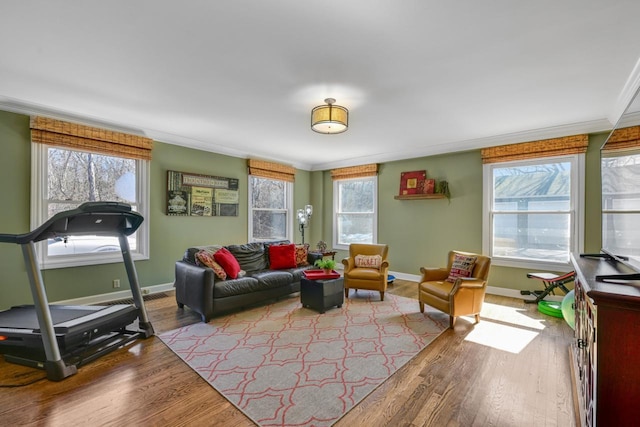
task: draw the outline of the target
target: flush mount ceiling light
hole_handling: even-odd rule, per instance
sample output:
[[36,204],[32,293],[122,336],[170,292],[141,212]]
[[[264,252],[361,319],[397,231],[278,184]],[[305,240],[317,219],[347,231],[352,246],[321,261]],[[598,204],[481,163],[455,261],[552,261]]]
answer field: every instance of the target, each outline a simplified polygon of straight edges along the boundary
[[313,108],[311,115],[311,127],[315,132],[327,134],[338,134],[346,131],[348,127],[348,110],[344,107],[333,104],[337,101],[332,98],[328,98],[324,100],[326,104]]

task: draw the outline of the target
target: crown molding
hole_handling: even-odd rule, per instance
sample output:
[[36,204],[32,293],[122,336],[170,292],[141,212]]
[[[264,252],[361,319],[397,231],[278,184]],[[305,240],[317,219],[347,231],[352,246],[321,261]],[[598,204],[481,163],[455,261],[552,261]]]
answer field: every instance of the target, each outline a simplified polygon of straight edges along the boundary
[[[532,141],[579,134],[610,131],[613,127],[607,119],[600,119],[591,121],[487,137],[468,140],[444,142],[409,151],[396,151],[352,158],[331,162],[316,164],[292,162],[287,164],[298,169],[308,171],[319,171],[370,163],[382,163],[466,151],[507,144]],[[28,115],[44,115],[57,119],[71,121],[121,132],[145,136],[159,142],[239,158],[254,158],[258,156],[264,160],[282,163],[283,159],[268,153],[248,152],[231,148],[227,146],[212,143],[155,130],[136,128],[132,126],[111,123],[91,116],[83,116],[58,110],[42,105],[25,103],[11,98],[0,96],[0,108],[12,112]],[[640,73],[637,81],[640,85]]]
[[25,115],[29,116],[40,115],[54,119],[77,123],[89,126],[98,127],[114,131],[142,136],[147,136],[141,129],[134,127],[105,121],[99,118],[90,116],[83,116],[35,103],[29,103],[5,96],[0,96],[0,109],[6,111]]
[[640,89],[640,57],[635,65],[614,105],[610,116],[608,117],[611,123],[618,127],[618,122],[632,102]]
[[[6,111],[29,116],[36,115],[41,115],[55,119],[79,123],[89,126],[100,127],[105,129],[147,137],[159,142],[233,157],[242,158],[256,157],[257,153],[249,152],[233,149],[223,145],[216,144],[152,129],[142,129],[131,126],[109,122],[94,117],[67,112],[34,103],[29,103],[4,96],[0,96],[0,109]],[[261,153],[259,158],[282,163],[282,159],[276,156]],[[312,164],[300,163],[290,165],[302,170],[311,170]]]
[[502,145],[540,140],[574,135],[578,134],[608,132],[612,129],[611,123],[605,118],[596,120],[552,127],[475,139],[458,141],[454,141],[423,147],[425,148],[409,151],[398,151],[356,158],[346,159],[336,162],[331,162],[312,166],[312,171],[328,170],[341,167],[345,167],[368,163],[382,163],[451,153],[468,151]]

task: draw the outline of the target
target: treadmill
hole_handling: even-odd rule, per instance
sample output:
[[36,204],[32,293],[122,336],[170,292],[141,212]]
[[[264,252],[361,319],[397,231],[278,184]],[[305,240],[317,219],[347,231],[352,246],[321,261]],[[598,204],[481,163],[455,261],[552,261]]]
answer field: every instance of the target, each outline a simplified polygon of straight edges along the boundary
[[[77,368],[134,340],[154,336],[154,330],[148,318],[131,253],[127,237],[135,232],[143,221],[143,216],[132,210],[130,205],[117,202],[87,202],[74,209],[58,213],[33,231],[20,235],[0,234],[0,243],[12,243],[21,245],[34,304],[17,306],[0,312],[0,351],[8,362],[44,369],[49,380],[59,381],[77,372]],[[83,306],[49,305],[41,272],[36,256],[35,242],[73,235],[118,236],[123,259],[133,298],[134,304],[123,304],[104,306]]]

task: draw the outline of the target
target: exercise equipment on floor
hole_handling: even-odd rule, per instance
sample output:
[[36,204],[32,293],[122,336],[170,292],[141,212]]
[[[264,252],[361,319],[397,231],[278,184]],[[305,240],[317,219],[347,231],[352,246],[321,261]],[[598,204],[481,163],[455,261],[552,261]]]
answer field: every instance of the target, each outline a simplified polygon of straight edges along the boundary
[[561,307],[561,301],[549,301],[543,300],[538,303],[538,311],[546,315],[559,318],[563,318]]
[[[0,351],[9,362],[45,369],[48,379],[58,381],[76,373],[78,367],[112,351],[138,338],[147,338],[153,335],[154,331],[146,311],[127,237],[135,232],[144,220],[139,213],[132,211],[130,205],[116,202],[87,202],[75,209],[56,214],[35,230],[24,234],[0,234],[0,243],[12,243],[21,245],[34,304],[19,306],[0,312]],[[36,258],[35,242],[60,237],[66,237],[75,235],[118,236],[125,267],[135,305],[126,304],[106,306],[79,306],[49,305],[40,267]],[[126,328],[135,325],[137,319],[137,325],[133,330]]]
[[527,278],[531,278],[541,280],[544,286],[544,290],[527,291],[527,290],[520,291],[521,295],[535,295],[536,299],[529,299],[525,300],[525,303],[541,303],[547,295],[551,294],[555,295],[555,290],[558,288],[562,290],[565,294],[569,293],[569,289],[564,285],[574,281],[575,275],[575,271],[570,272],[562,275],[552,274],[554,273],[541,272],[527,273]]
[[572,289],[563,299],[561,303],[561,308],[562,314],[565,320],[569,326],[573,329],[575,329],[575,293]]

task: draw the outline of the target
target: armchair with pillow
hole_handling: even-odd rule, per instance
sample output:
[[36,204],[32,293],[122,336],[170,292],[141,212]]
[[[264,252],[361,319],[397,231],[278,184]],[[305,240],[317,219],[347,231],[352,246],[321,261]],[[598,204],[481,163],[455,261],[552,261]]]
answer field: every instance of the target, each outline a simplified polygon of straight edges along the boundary
[[384,296],[387,286],[389,264],[387,260],[388,249],[388,245],[382,244],[354,244],[349,245],[349,257],[342,260],[344,267],[344,283],[345,297],[349,297],[349,289],[362,289],[379,291],[383,302]]
[[484,299],[491,261],[490,257],[472,253],[456,251],[450,251],[448,255],[448,263],[446,268],[421,268],[422,278],[419,284],[419,300],[420,312],[424,313],[424,305],[426,304],[450,315],[450,327],[454,327],[456,316],[474,315],[477,324]]

